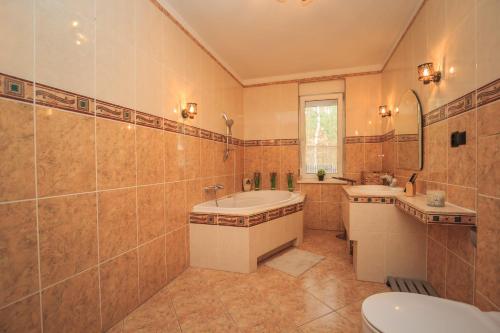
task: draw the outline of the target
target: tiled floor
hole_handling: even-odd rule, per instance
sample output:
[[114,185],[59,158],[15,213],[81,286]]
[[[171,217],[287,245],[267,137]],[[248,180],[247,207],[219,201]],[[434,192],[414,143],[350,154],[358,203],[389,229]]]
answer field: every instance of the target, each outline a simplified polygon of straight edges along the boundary
[[346,250],[346,242],[337,239],[334,232],[307,230],[301,248],[327,257],[326,259],[298,278],[293,277],[263,265],[259,266],[257,272],[250,274],[241,274],[194,268],[190,268],[165,288],[132,313],[122,322],[113,328],[111,332],[301,332],[339,332],[346,333],[359,331],[361,322],[360,317],[361,300],[372,294],[389,290],[382,284],[356,281],[352,265]]

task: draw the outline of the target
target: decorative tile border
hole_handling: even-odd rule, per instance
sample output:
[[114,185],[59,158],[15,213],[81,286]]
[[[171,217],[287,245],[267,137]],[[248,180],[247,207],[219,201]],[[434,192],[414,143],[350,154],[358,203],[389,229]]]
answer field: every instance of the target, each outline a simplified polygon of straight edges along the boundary
[[244,140],[244,145],[245,147],[266,146],[279,146],[294,145],[298,145],[299,143],[299,139],[268,139],[264,140]]
[[394,204],[395,198],[391,197],[380,197],[360,196],[349,196],[348,194],[349,201],[355,203],[367,203],[388,204]]
[[424,212],[420,211],[414,207],[406,203],[396,199],[395,206],[404,212],[409,215],[424,223],[433,224],[472,225],[472,226],[476,225],[476,217],[471,215],[457,214],[428,214]]
[[295,213],[303,210],[304,206],[303,202],[290,205],[265,211],[252,215],[231,215],[223,214],[201,213],[190,213],[189,218],[189,222],[195,224],[217,225],[237,227],[250,227],[277,219],[281,217]]
[[364,136],[348,136],[344,138],[344,143],[346,144],[363,143],[382,143],[386,141],[388,141],[394,138],[395,134],[394,130],[392,130],[382,135]]
[[453,101],[433,110],[423,116],[423,126],[425,127],[440,121],[474,109],[478,106],[482,106],[500,99],[500,78],[492,82],[462,96]]
[[396,136],[396,141],[399,142],[405,142],[418,141],[418,134],[399,134],[397,135]]
[[[167,131],[201,138],[224,143],[227,141],[227,137],[221,134],[202,129],[179,122],[103,101],[38,83],[35,85],[30,81],[0,73],[0,97],[27,102],[54,108],[120,121]],[[243,146],[244,140],[234,138],[230,138],[230,143],[234,145]],[[278,141],[285,143],[297,139],[282,139]]]

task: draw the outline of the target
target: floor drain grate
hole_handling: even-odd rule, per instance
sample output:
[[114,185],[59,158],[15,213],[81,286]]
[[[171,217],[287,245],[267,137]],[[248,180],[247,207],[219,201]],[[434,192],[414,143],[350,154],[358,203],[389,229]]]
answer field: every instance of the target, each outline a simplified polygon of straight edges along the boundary
[[437,293],[433,287],[426,281],[395,277],[389,276],[386,283],[391,289],[392,291],[399,292],[403,292],[416,293],[426,295],[439,297]]

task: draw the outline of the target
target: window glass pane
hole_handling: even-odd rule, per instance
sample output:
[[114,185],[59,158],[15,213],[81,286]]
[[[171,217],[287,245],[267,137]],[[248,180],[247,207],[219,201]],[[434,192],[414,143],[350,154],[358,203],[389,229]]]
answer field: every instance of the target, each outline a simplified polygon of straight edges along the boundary
[[318,169],[324,169],[328,173],[337,173],[338,169],[337,160],[337,144],[338,146],[337,129],[338,124],[337,121],[337,99],[331,99],[333,100],[306,101],[304,110],[305,114],[305,163],[306,173],[316,173]]

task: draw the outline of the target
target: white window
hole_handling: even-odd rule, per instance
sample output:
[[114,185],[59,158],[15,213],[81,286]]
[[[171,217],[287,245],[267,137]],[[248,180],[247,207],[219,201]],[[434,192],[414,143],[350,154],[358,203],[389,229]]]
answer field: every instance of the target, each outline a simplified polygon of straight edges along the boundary
[[301,154],[301,177],[306,178],[315,178],[316,174],[319,169],[324,169],[328,176],[342,176],[342,157],[343,129],[343,95],[339,93],[337,94],[302,96],[300,99],[300,132]]

